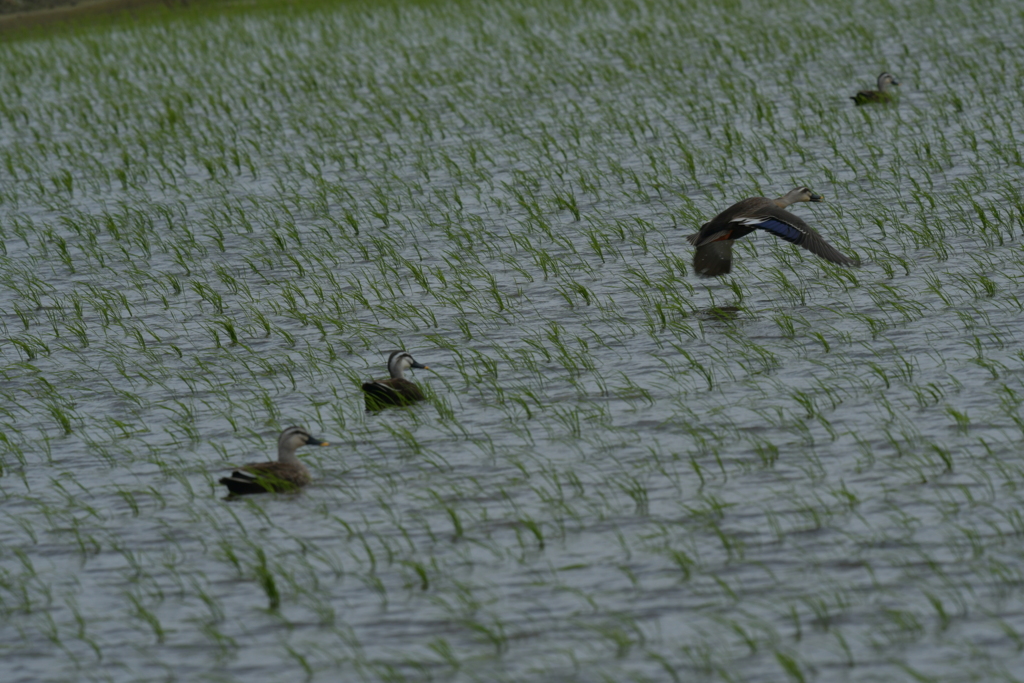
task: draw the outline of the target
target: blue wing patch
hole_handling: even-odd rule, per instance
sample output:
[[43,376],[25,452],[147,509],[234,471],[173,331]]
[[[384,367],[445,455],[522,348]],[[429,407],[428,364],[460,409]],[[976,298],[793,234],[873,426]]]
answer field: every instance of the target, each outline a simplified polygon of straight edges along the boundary
[[762,229],[787,241],[799,245],[806,237],[805,233],[793,226],[773,218],[766,218],[752,219],[748,218],[741,221],[744,224],[754,228]]

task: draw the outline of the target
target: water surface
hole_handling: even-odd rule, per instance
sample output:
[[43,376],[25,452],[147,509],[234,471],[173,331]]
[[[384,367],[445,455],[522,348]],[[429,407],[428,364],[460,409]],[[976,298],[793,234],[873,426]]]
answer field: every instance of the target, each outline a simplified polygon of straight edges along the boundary
[[[673,3],[467,3],[183,13],[0,46],[0,326],[4,401],[0,413],[0,648],[9,680],[679,680],[1014,680],[1024,640],[1021,559],[1022,320],[1021,57],[1022,16],[1016,4],[876,3],[826,8],[795,3],[769,14],[751,2],[714,8]],[[732,276],[709,283],[691,275],[685,235],[743,196],[782,194],[798,183],[813,186],[828,202],[793,209],[864,266],[844,271],[766,235],[739,242]],[[271,457],[278,431],[298,422],[334,445],[304,454],[317,481],[302,493],[226,502],[216,480],[234,464]],[[383,373],[387,353],[401,347],[432,368],[415,374],[433,398],[409,410],[364,414],[358,383]],[[857,108],[847,99],[886,69],[903,83],[897,107]]]

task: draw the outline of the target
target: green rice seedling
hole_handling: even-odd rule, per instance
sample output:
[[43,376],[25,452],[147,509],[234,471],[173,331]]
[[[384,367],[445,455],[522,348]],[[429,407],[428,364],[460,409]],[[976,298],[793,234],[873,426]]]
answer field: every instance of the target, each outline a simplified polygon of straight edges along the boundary
[[543,550],[545,546],[544,535],[541,526],[534,520],[526,518],[520,518],[516,530],[516,535],[521,548],[525,548],[520,532],[520,527],[527,530],[534,538],[537,545],[538,549]]
[[473,632],[478,633],[482,640],[495,648],[495,656],[501,657],[508,649],[508,637],[501,622],[494,618],[490,625],[482,623],[476,620],[464,620],[463,626]]
[[968,431],[970,424],[970,419],[966,412],[962,412],[947,404],[945,412],[954,420],[957,430],[963,433]]
[[635,478],[630,477],[626,483],[620,484],[620,489],[628,496],[632,499],[636,507],[637,514],[646,515],[649,509],[649,497],[647,487]]
[[779,666],[788,679],[802,683],[807,680],[796,658],[789,654],[776,650],[775,653],[775,658],[778,662]]

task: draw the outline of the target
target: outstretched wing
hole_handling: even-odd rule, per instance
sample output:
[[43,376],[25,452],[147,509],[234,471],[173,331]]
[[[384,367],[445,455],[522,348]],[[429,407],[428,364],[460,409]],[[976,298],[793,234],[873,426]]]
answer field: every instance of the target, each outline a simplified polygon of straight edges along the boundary
[[798,217],[781,209],[763,211],[760,215],[737,217],[730,222],[744,227],[763,230],[803,248],[828,261],[841,265],[857,265],[857,261],[843,254],[830,244],[815,230]]
[[708,241],[705,231],[709,224],[705,222],[697,232],[687,236],[686,238],[689,243],[694,246],[698,246],[699,243]]

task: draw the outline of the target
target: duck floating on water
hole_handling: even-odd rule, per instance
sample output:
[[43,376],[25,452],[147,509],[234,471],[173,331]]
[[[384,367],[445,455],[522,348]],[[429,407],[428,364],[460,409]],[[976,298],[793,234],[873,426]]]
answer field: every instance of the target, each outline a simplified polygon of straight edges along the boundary
[[425,398],[421,389],[414,383],[404,377],[404,371],[411,368],[416,369],[429,369],[429,367],[418,362],[406,351],[398,350],[391,353],[388,360],[389,379],[375,380],[361,384],[365,397],[366,409],[373,411],[389,406],[405,406]]
[[878,76],[877,83],[877,90],[862,90],[850,98],[854,101],[857,106],[870,103],[889,103],[895,100],[895,94],[890,90],[890,86],[897,86],[900,84],[893,75],[887,72],[884,72]]
[[757,229],[763,230],[806,249],[830,262],[845,266],[856,265],[857,261],[841,253],[801,219],[784,209],[797,202],[820,202],[824,199],[807,187],[798,187],[775,200],[762,197],[748,198],[733,205],[703,225],[699,232],[688,237],[689,243],[696,247],[693,260],[694,271],[700,276],[711,277],[728,274],[731,270],[733,242]]
[[229,476],[220,479],[219,483],[225,485],[231,494],[238,495],[295,490],[308,484],[311,480],[309,469],[296,457],[296,449],[306,445],[327,446],[328,442],[313,437],[303,428],[293,425],[282,432],[278,440],[278,460],[274,461],[244,465]]

